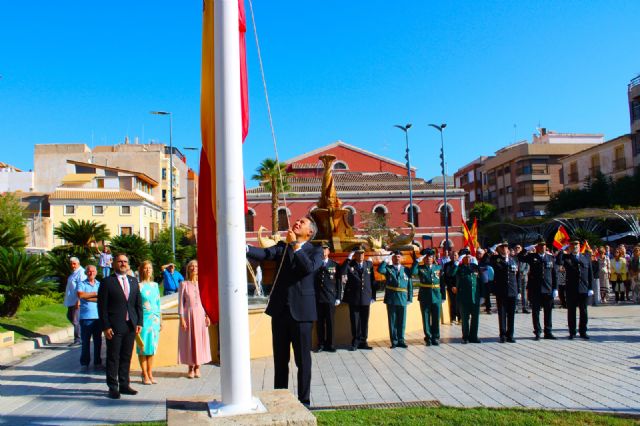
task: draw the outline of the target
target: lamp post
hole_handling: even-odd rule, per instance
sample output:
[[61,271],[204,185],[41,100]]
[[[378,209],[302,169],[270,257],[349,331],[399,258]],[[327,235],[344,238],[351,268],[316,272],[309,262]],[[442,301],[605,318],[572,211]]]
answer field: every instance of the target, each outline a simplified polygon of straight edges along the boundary
[[444,148],[443,135],[443,131],[447,124],[443,123],[441,125],[429,124],[429,126],[434,128],[440,132],[441,146],[441,151],[440,155],[441,161],[441,170],[443,178],[443,196],[444,202],[443,209],[444,207],[445,236],[445,243],[444,247],[448,252],[449,248],[448,217],[447,191],[446,174],[445,159]]
[[412,186],[412,180],[410,167],[409,144],[408,135],[408,131],[413,125],[409,123],[404,126],[400,125],[393,126],[400,129],[405,133],[406,147],[406,155],[405,155],[407,170],[409,185],[409,222],[414,223],[414,211],[413,207]]
[[169,198],[170,204],[170,226],[171,234],[172,256],[172,260],[175,261],[175,224],[174,201],[173,187],[174,183],[173,164],[173,156],[172,133],[172,116],[171,112],[163,111],[152,111],[149,113],[156,115],[169,116],[170,138],[169,143],[170,147],[169,151],[170,173],[170,194]]

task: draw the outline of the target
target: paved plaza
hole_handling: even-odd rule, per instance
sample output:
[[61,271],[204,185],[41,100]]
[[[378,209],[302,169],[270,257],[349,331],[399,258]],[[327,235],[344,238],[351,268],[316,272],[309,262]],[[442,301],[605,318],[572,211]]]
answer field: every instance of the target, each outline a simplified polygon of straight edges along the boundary
[[[497,337],[497,315],[481,315],[480,326],[481,344],[460,344],[460,326],[442,326],[443,342],[439,347],[424,347],[421,333],[409,334],[409,349],[390,349],[386,341],[372,342],[374,350],[351,352],[342,349],[333,354],[313,354],[312,407],[437,400],[444,405],[460,407],[518,407],[601,411],[640,414],[640,305],[589,307],[591,341],[567,340],[566,310],[553,310],[557,341],[533,341],[530,315],[516,314],[516,344],[499,344]],[[0,424],[102,424],[165,419],[165,399],[170,398],[219,393],[219,367],[203,366],[203,378],[191,380],[184,377],[184,367],[161,369],[157,372],[158,385],[142,386],[139,377],[133,377],[132,386],[141,392],[135,397],[125,396],[120,400],[107,399],[104,371],[84,370],[79,367],[79,348],[53,345],[40,350],[28,359],[0,371]],[[273,385],[273,362],[269,357],[252,361],[253,390],[271,389]],[[295,393],[295,367],[292,366],[290,388]]]

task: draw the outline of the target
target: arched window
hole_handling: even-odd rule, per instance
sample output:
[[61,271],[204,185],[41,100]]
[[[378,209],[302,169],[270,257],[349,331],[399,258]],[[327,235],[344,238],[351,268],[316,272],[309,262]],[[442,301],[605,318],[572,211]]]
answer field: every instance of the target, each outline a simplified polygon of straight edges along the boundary
[[355,210],[354,208],[350,206],[345,206],[347,207],[343,207],[348,211],[346,218],[347,223],[352,227],[356,226],[355,225]]
[[345,162],[341,161],[336,161],[333,165],[333,169],[336,170],[347,170],[348,168],[347,164]]
[[[407,214],[407,220],[408,222],[412,222],[416,227],[419,227],[419,212],[418,207],[414,205],[406,210]],[[412,218],[411,211],[412,209],[413,211],[413,216]]]
[[288,221],[288,213],[286,209],[282,208],[281,207],[278,211],[278,231],[285,231],[287,230],[289,226]]
[[440,220],[441,226],[445,226],[445,211],[447,215],[446,225],[451,226],[452,222],[451,218],[452,218],[453,209],[447,204],[446,206],[442,206],[440,210]]
[[249,209],[245,215],[245,232],[252,232],[255,230],[254,227],[254,222],[255,212],[253,209]]
[[381,206],[377,206],[374,210],[375,215],[382,218],[386,215],[387,211],[385,207],[380,205]]

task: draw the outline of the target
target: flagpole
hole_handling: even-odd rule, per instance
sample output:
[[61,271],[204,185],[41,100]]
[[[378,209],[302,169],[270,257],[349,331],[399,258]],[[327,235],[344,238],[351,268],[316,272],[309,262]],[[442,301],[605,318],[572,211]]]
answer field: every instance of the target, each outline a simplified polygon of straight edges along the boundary
[[218,254],[220,323],[220,367],[222,401],[209,404],[211,416],[221,416],[263,411],[264,407],[258,400],[252,397],[250,363],[248,309],[245,257],[244,192],[242,150],[242,125],[238,21],[238,0],[216,0],[207,4],[214,6],[215,132],[216,213]]

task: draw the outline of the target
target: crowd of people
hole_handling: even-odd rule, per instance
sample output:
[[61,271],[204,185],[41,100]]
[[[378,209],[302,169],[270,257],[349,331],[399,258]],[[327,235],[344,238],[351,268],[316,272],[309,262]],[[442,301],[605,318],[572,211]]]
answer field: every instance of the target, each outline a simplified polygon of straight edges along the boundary
[[[153,374],[154,357],[157,352],[162,324],[160,286],[154,279],[153,263],[148,260],[142,262],[137,272],[131,271],[127,254],[117,254],[114,258],[106,248],[100,255],[99,264],[104,275],[101,282],[96,279],[98,271],[96,266],[90,264],[83,268],[77,258],[71,257],[70,262],[72,271],[67,281],[64,303],[67,308],[67,317],[74,326],[74,345],[81,345],[80,365],[87,369],[91,362],[91,353],[93,348],[93,368],[105,369],[109,398],[119,399],[122,394],[133,395],[138,393],[130,385],[130,369],[134,341],[141,371],[141,384],[152,385],[158,383]],[[178,293],[178,313],[180,320],[178,339],[178,362],[188,366],[187,378],[201,378],[200,366],[211,361],[208,329],[210,322],[201,303],[198,285],[198,265],[195,259],[186,266],[186,280],[176,269],[173,263],[162,267],[164,295]],[[103,334],[106,342],[106,365],[103,366],[101,355]]]

